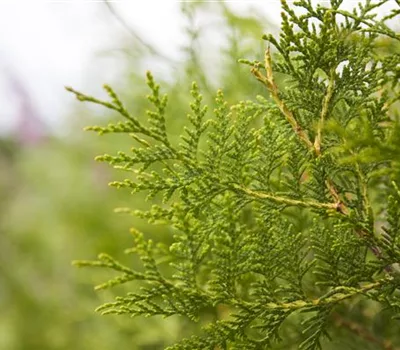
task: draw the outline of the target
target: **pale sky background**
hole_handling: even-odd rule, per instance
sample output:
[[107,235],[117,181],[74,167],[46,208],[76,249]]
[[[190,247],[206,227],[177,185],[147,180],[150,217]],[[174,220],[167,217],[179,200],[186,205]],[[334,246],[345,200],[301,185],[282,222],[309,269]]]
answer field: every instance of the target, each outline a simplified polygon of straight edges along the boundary
[[[15,129],[18,104],[15,93],[10,89],[9,74],[15,76],[25,84],[40,115],[46,123],[53,127],[70,113],[73,101],[70,96],[64,89],[65,84],[92,94],[101,92],[101,87],[104,82],[109,82],[118,70],[118,63],[101,53],[120,48],[121,36],[127,36],[126,31],[101,2],[80,0],[58,1],[17,0],[9,1],[0,0],[0,135]],[[119,13],[139,35],[166,55],[174,59],[179,59],[179,47],[183,44],[184,36],[183,29],[184,23],[179,10],[180,2],[167,0],[159,1],[125,0],[111,3]],[[231,2],[231,6],[239,10],[251,6],[260,6],[260,1]],[[279,2],[269,1],[269,10],[274,18],[279,17]]]
[[[0,0],[0,135],[12,131],[16,124],[18,103],[10,85],[10,74],[24,83],[38,112],[47,124],[55,128],[71,111],[73,102],[70,95],[64,91],[64,86],[68,85],[94,94],[100,91],[103,83],[108,82],[116,75],[120,66],[108,56],[99,54],[120,48],[120,38],[127,35],[125,30],[100,1],[80,0],[50,1],[30,0]],[[180,46],[183,44],[184,36],[183,30],[184,22],[179,10],[180,2],[168,0],[121,0],[112,2],[114,7],[130,26],[145,40],[156,47],[164,54],[179,61]],[[229,1],[231,8],[240,12],[255,6],[268,15],[272,22],[279,23],[280,1],[269,0],[257,1]],[[346,4],[351,5],[356,1],[346,0]]]

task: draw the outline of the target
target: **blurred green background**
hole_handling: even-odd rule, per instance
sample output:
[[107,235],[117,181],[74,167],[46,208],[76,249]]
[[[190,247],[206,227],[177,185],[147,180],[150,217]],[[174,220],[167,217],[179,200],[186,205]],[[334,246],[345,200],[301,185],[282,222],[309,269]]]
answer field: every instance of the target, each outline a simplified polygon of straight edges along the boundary
[[[32,118],[21,125],[13,135],[2,134],[0,143],[0,349],[18,350],[27,349],[98,349],[161,349],[182,335],[190,325],[179,319],[133,319],[123,316],[101,316],[94,313],[96,306],[112,297],[119,290],[95,292],[92,287],[109,277],[103,271],[79,270],[70,266],[73,259],[91,259],[101,252],[107,252],[127,263],[135,264],[122,253],[131,243],[129,227],[135,227],[165,243],[171,240],[167,229],[153,228],[133,217],[116,214],[112,210],[117,207],[130,207],[139,209],[145,205],[143,197],[106,187],[108,182],[126,176],[93,160],[96,155],[130,149],[130,139],[122,135],[101,137],[81,131],[83,126],[104,123],[118,116],[72,101],[75,110],[62,127],[62,132],[54,133],[44,130],[39,119]],[[145,69],[154,63],[155,67],[168,67],[168,73],[161,76],[154,72],[162,91],[169,94],[168,120],[169,134],[177,138],[184,125],[190,102],[189,90],[192,81],[198,81],[205,99],[211,104],[217,88],[222,88],[229,102],[250,98],[264,93],[249,73],[248,68],[237,63],[238,58],[254,59],[262,57],[264,46],[260,35],[275,29],[258,10],[240,16],[222,3],[185,3],[180,8],[186,24],[185,33],[186,43],[182,50],[183,59],[178,62],[167,59],[132,31],[135,41],[127,41],[118,54],[124,57],[123,68],[112,85],[133,114],[145,118],[146,100]],[[213,18],[202,26],[198,18]],[[116,52],[105,52],[106,56]],[[114,11],[117,20],[122,21]]]

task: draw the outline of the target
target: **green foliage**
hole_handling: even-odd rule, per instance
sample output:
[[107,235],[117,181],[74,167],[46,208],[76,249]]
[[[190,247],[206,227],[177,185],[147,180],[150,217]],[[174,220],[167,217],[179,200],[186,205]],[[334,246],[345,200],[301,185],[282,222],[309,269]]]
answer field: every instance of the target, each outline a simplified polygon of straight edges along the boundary
[[[10,350],[33,349],[48,350],[77,349],[82,350],[124,348],[146,350],[160,348],[192,333],[197,325],[183,321],[183,317],[170,317],[167,321],[157,316],[144,322],[139,318],[111,316],[106,318],[94,317],[88,311],[113,297],[114,289],[94,293],[91,288],[93,281],[107,279],[107,269],[97,269],[91,278],[70,267],[70,261],[78,257],[93,256],[100,251],[105,251],[118,260],[124,261],[124,252],[119,248],[130,245],[131,237],[125,233],[130,224],[145,233],[145,238],[171,245],[172,235],[165,233],[165,225],[153,226],[140,217],[113,215],[112,208],[129,206],[131,199],[129,192],[109,191],[105,185],[111,178],[124,179],[124,172],[117,175],[105,164],[88,161],[86,154],[111,153],[130,148],[132,139],[113,132],[104,137],[91,136],[91,141],[87,142],[87,134],[77,131],[85,124],[119,122],[117,114],[105,107],[94,114],[90,106],[76,103],[74,112],[63,123],[63,133],[45,137],[39,144],[28,144],[0,139],[0,161],[2,168],[0,179],[0,296],[0,348]],[[250,96],[263,89],[237,62],[237,57],[245,56],[245,50],[253,54],[260,45],[260,28],[269,22],[258,16],[235,23],[235,37],[224,34],[232,30],[224,12],[220,11],[220,4],[198,3],[192,9],[193,22],[197,22],[200,15],[211,15],[217,20],[214,27],[200,22],[197,38],[201,45],[194,45],[191,54],[199,56],[195,63],[189,54],[182,57],[173,74],[162,81],[162,93],[168,93],[168,112],[167,125],[169,137],[173,143],[179,140],[191,96],[182,92],[182,87],[190,87],[193,79],[198,79],[205,103],[210,102],[210,95],[204,87],[205,82],[213,95],[215,80],[220,80],[226,98],[230,101],[236,100],[236,96]],[[129,48],[105,53],[123,62],[125,69],[112,85],[128,111],[143,121],[149,117],[142,112],[147,102],[147,84],[138,84],[142,77],[141,71],[149,58],[156,61],[163,60],[156,53],[151,55],[137,47],[135,43],[122,41],[121,45]],[[213,57],[203,55],[206,43],[205,32],[215,30],[221,33],[221,40],[229,46],[236,47],[236,51],[215,48]],[[135,209],[145,209],[144,192],[135,195]],[[118,286],[118,293],[122,295],[137,287],[132,283]],[[130,254],[127,266],[140,267],[140,260]],[[214,71],[205,72],[195,68],[204,65],[215,67]],[[187,33],[187,49],[192,47],[192,37]],[[255,37],[242,45],[247,34]],[[150,214],[156,218],[157,207]],[[117,36],[112,43],[116,44],[121,38]],[[242,82],[233,89],[234,81]],[[237,48],[233,40],[242,44]],[[196,70],[200,75],[191,75]],[[156,222],[163,222],[161,216]],[[254,28],[249,32],[247,26]]]
[[[103,289],[133,281],[136,290],[96,309],[103,314],[128,314],[132,316],[182,316],[200,326],[192,334],[167,349],[261,349],[278,348],[311,350],[333,347],[344,325],[353,335],[346,334],[350,344],[388,348],[400,345],[400,337],[389,330],[379,333],[370,331],[370,324],[386,310],[388,325],[399,326],[391,318],[397,319],[400,313],[399,238],[399,180],[397,152],[400,148],[395,108],[399,98],[398,70],[399,54],[397,43],[400,37],[386,25],[386,21],[399,15],[398,9],[378,20],[374,11],[390,1],[366,1],[351,12],[341,9],[343,1],[331,0],[331,7],[315,6],[309,0],[300,0],[290,6],[282,0],[282,27],[279,39],[267,34],[263,37],[278,51],[274,55],[267,49],[264,62],[244,60],[270,97],[245,100],[229,106],[221,90],[216,93],[213,114],[209,114],[196,83],[191,86],[192,103],[188,107],[188,121],[179,142],[169,136],[167,97],[162,95],[151,74],[147,73],[151,110],[147,110],[147,122],[131,115],[111,88],[105,85],[111,101],[102,101],[68,88],[79,100],[99,104],[119,113],[126,120],[103,127],[88,127],[98,133],[125,133],[132,137],[133,146],[130,151],[96,157],[130,174],[125,180],[110,182],[111,186],[127,189],[133,193],[144,192],[153,205],[147,210],[118,209],[147,219],[152,225],[162,224],[174,239],[172,244],[156,244],[134,229],[134,246],[126,252],[140,257],[142,267],[130,267],[103,253],[94,261],[76,261],[75,265],[108,268],[118,275],[96,288]],[[394,52],[379,51],[379,44],[385,37],[394,42]],[[355,305],[366,311],[360,324],[352,319],[361,317]],[[275,76],[285,77],[283,85]],[[300,16],[296,8],[303,8]]]

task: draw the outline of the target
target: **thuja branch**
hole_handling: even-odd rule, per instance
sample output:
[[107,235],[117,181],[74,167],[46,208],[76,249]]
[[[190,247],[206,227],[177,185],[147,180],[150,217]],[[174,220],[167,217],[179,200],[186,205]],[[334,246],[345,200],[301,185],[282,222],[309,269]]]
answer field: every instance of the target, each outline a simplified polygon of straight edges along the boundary
[[[251,72],[261,83],[265,85],[282,113],[300,139],[317,157],[321,157],[322,127],[329,111],[329,107],[334,93],[335,74],[335,70],[332,68],[327,90],[327,92],[323,100],[318,129],[316,138],[314,143],[311,142],[306,132],[301,127],[290,110],[281,99],[279,95],[279,90],[273,76],[272,61],[269,46],[265,53],[265,67],[266,75],[261,73],[257,63],[252,67]],[[326,183],[328,190],[336,204],[306,203],[297,203],[297,205],[318,208],[329,206],[345,216],[349,218],[350,210],[341,199],[332,179],[327,179]],[[382,252],[380,247],[371,245],[370,250],[378,259],[382,259]],[[372,236],[367,231],[358,229],[356,232],[359,237],[365,237]],[[385,271],[389,273],[393,272],[392,266],[386,266]],[[280,199],[283,204],[282,198],[278,197],[269,199],[279,202]],[[367,194],[365,189],[362,191],[364,196]]]
[[[330,81],[328,85],[327,92],[323,102],[318,133],[314,145],[310,140],[306,132],[301,127],[290,110],[280,98],[279,95],[279,90],[276,84],[273,76],[272,63],[270,48],[268,48],[265,53],[265,65],[266,75],[262,74],[257,66],[253,66],[251,70],[252,74],[262,83],[266,86],[272,97],[277,104],[280,110],[292,127],[295,132],[303,143],[318,156],[322,155],[320,151],[321,147],[321,133],[322,125],[327,115],[329,109],[329,105],[333,95],[334,89],[334,79],[335,73],[333,69]],[[329,191],[337,204],[336,205],[337,209],[344,214],[348,213],[347,209],[341,201],[337,192],[331,180],[327,180],[327,186]]]
[[[126,188],[133,193],[146,192],[153,205],[146,210],[119,209],[154,224],[161,224],[170,236],[158,245],[138,234],[134,234],[134,246],[126,252],[138,254],[132,269],[103,254],[96,262],[77,262],[79,266],[103,267],[119,273],[98,287],[102,289],[134,281],[133,292],[99,308],[102,313],[156,316],[183,315],[206,327],[168,349],[176,350],[277,348],[283,334],[286,348],[313,350],[322,348],[320,341],[334,324],[331,314],[340,303],[350,320],[372,301],[399,318],[398,276],[394,275],[400,255],[400,216],[398,188],[387,189],[389,178],[399,184],[398,173],[389,170],[399,152],[400,139],[393,136],[397,127],[385,115],[397,90],[378,93],[391,83],[396,84],[398,55],[387,52],[381,61],[374,41],[377,35],[360,35],[360,28],[386,31],[384,24],[369,13],[375,5],[368,0],[353,12],[354,19],[337,22],[331,11],[339,8],[344,0],[330,0],[331,7],[315,6],[308,0],[299,0],[294,3],[306,13],[299,16],[282,0],[283,9],[281,42],[271,36],[269,40],[282,55],[282,61],[272,62],[270,49],[265,53],[264,62],[242,61],[252,66],[252,73],[268,91],[277,110],[262,98],[258,102],[242,101],[230,109],[222,93],[218,92],[213,116],[208,120],[207,108],[196,85],[192,85],[190,110],[174,105],[172,111],[174,116],[187,115],[187,123],[179,141],[167,132],[168,97],[160,94],[159,87],[148,72],[146,81],[152,93],[148,96],[151,108],[138,118],[130,114],[110,87],[105,87],[110,99],[104,102],[70,89],[79,100],[98,104],[118,112],[124,117],[123,121],[89,129],[101,134],[116,133],[131,135],[134,145],[129,152],[120,152],[115,156],[103,155],[97,159],[133,173],[128,180],[111,182],[113,186]],[[353,331],[356,345],[362,337],[373,345],[392,349],[379,335],[375,340],[363,329],[343,321],[339,324]],[[282,91],[276,81],[275,71],[292,76],[291,91]],[[373,208],[377,208],[377,220],[387,221],[381,239],[375,237]],[[341,128],[340,133],[326,126],[330,118]],[[381,337],[391,336],[394,345],[398,345],[400,338],[391,331]],[[387,146],[391,154],[375,159]],[[347,145],[340,142],[359,132]],[[302,212],[276,210],[286,208],[299,208]],[[379,261],[370,261],[369,248]],[[299,332],[306,338],[300,345]],[[387,274],[379,278],[385,265]],[[371,151],[363,158],[364,149]],[[380,194],[369,197],[369,192]],[[338,71],[341,62],[345,65]]]

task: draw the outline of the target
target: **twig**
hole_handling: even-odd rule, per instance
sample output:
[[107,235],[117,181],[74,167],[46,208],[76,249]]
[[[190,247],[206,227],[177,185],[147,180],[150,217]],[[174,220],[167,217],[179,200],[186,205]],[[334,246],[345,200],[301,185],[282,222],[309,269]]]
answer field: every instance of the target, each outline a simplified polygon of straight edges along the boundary
[[338,211],[337,203],[321,203],[313,201],[303,201],[275,195],[262,192],[259,192],[248,189],[235,184],[234,188],[252,197],[259,199],[267,199],[277,203],[286,204],[292,206],[297,206],[313,208],[320,209],[328,209]]
[[156,49],[151,45],[144,41],[118,13],[112,5],[110,1],[106,0],[104,0],[104,3],[110,12],[115,18],[129,33],[132,37],[144,47],[152,54],[161,58],[169,62],[172,62],[171,58],[170,58],[166,56]]
[[337,313],[333,313],[332,315],[335,321],[336,326],[340,327],[344,327],[358,336],[371,343],[373,343],[379,346],[385,350],[400,350],[394,347],[391,341],[383,339],[379,339],[373,336],[371,332],[363,327],[359,324],[355,322],[347,320]]
[[394,278],[392,277],[386,277],[371,283],[363,286],[359,288],[346,287],[342,286],[335,288],[326,295],[316,299],[310,300],[298,300],[290,302],[284,303],[277,303],[271,302],[264,305],[270,309],[275,309],[290,310],[294,311],[299,309],[303,309],[320,305],[333,305],[357,295],[363,294],[368,292],[374,289],[384,286]]
[[265,53],[265,62],[266,76],[264,76],[256,66],[251,69],[252,74],[261,82],[265,85],[270,92],[273,99],[282,113],[290,124],[295,132],[299,137],[307,146],[307,147],[312,149],[313,145],[305,131],[301,127],[296,120],[293,114],[281,99],[279,95],[279,91],[273,77],[271,59],[270,48],[268,48]]
[[321,154],[322,130],[325,119],[327,116],[329,110],[329,106],[332,98],[333,97],[335,81],[334,76],[335,78],[335,71],[333,68],[331,72],[331,77],[330,77],[326,95],[323,100],[322,109],[318,126],[317,133],[314,143],[314,148],[317,156],[318,156],[322,155]]

